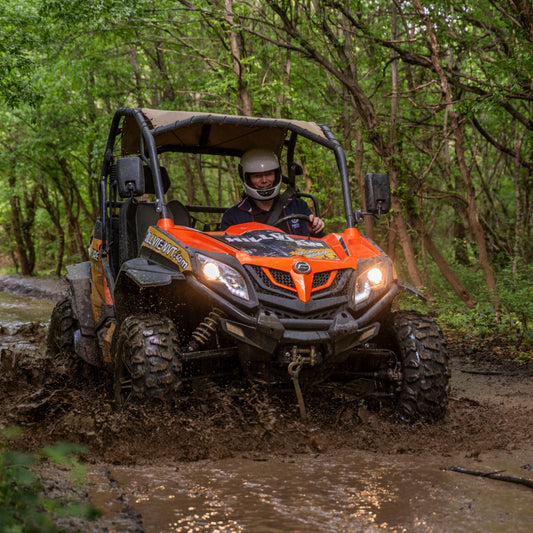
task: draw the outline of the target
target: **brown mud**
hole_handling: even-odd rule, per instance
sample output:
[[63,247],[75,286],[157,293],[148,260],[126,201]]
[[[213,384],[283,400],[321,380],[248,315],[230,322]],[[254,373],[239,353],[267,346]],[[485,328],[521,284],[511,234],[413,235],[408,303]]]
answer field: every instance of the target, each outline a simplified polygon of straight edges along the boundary
[[319,390],[305,396],[310,420],[302,422],[293,392],[276,394],[252,383],[239,381],[223,384],[205,382],[191,393],[189,397],[172,406],[128,404],[121,412],[113,409],[111,376],[93,371],[67,357],[49,358],[46,353],[46,324],[30,323],[11,329],[0,327],[0,428],[18,425],[24,429],[24,438],[15,445],[25,450],[34,450],[46,444],[62,441],[85,444],[89,450],[84,458],[88,463],[115,465],[146,465],[179,461],[215,460],[239,457],[260,461],[272,456],[306,453],[318,454],[343,449],[363,450],[385,455],[406,454],[474,458],[487,451],[498,450],[511,451],[531,447],[533,440],[533,364],[531,360],[519,361],[513,348],[506,339],[496,338],[474,341],[448,335],[452,378],[448,413],[443,421],[433,424],[401,424],[370,410],[360,401],[329,390]]
[[493,355],[507,352],[505,344],[496,345],[496,338],[490,345],[490,352],[469,347],[457,340],[449,339],[452,377],[448,414],[443,421],[433,424],[401,424],[367,409],[361,402],[330,389],[315,391],[305,397],[310,420],[303,422],[300,418],[297,404],[292,390],[280,395],[250,382],[237,381],[221,385],[206,381],[196,388],[189,397],[172,406],[128,404],[120,413],[113,408],[111,378],[106,373],[91,371],[69,358],[49,359],[45,351],[46,326],[34,323],[24,325],[11,332],[0,327],[0,426],[20,425],[25,431],[24,444],[29,450],[57,440],[85,444],[90,447],[92,457],[114,464],[141,463],[161,459],[184,461],[225,458],[241,454],[252,456],[271,453],[294,453],[319,452],[348,447],[388,454],[427,452],[442,455],[458,453],[477,454],[486,449],[511,449],[533,441],[533,364]]

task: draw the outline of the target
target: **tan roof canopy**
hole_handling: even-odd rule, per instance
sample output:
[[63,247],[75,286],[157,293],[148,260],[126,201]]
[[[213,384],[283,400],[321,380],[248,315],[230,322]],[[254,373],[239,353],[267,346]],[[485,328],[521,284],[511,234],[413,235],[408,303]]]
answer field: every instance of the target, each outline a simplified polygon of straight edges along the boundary
[[[148,126],[152,131],[157,147],[175,147],[179,149],[195,149],[201,151],[214,151],[240,153],[252,148],[262,147],[271,149],[279,154],[289,131],[294,131],[299,134],[313,139],[322,144],[331,145],[318,123],[295,120],[272,119],[205,113],[157,110],[143,108],[141,111],[147,120]],[[134,116],[127,116],[124,121],[122,132],[122,155],[140,153],[140,132]]]

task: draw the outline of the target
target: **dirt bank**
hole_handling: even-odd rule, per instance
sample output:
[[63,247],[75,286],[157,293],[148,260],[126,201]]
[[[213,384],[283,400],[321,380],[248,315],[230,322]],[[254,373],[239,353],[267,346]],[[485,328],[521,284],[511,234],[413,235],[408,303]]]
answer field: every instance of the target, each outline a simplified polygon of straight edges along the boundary
[[65,293],[68,287],[66,280],[53,278],[49,279],[40,279],[31,277],[27,277],[19,275],[0,275],[0,291],[3,291],[26,295],[36,298],[48,299],[55,302]]

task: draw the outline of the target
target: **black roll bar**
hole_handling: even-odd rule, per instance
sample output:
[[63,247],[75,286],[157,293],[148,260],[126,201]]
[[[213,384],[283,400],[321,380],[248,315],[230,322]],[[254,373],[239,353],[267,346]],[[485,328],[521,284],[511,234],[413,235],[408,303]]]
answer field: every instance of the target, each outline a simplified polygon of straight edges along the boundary
[[333,150],[334,151],[341,178],[341,185],[343,192],[343,197],[345,213],[347,224],[347,228],[351,228],[356,227],[356,219],[353,208],[349,183],[347,163],[345,153],[342,147],[328,127],[322,124],[318,124],[328,139],[334,143]]
[[160,218],[170,218],[170,213],[166,205],[163,189],[160,169],[157,156],[157,148],[152,133],[141,110],[137,108],[119,108],[115,113],[112,121],[104,155],[104,160],[102,165],[99,190],[101,211],[102,226],[106,249],[110,240],[110,236],[107,221],[108,198],[111,190],[107,190],[107,186],[111,187],[108,178],[111,164],[113,163],[113,151],[116,139],[120,129],[119,127],[122,119],[129,116],[134,118],[140,130],[141,138],[144,142],[145,149],[148,155],[148,161],[152,174],[156,199],[156,209],[160,214]]
[[[227,124],[245,124],[252,127],[259,124],[263,127],[285,128],[293,133],[289,140],[288,155],[291,159],[297,134],[307,138],[333,150],[340,174],[347,228],[356,227],[356,218],[353,210],[346,158],[343,148],[328,127],[322,124],[318,124],[325,136],[325,139],[287,121],[277,119],[269,120],[250,117],[224,116],[222,119],[215,115],[210,115],[206,118],[197,116],[193,117],[151,130],[148,125],[147,121],[140,108],[123,108],[118,109],[114,115],[105,151],[104,161],[102,166],[99,191],[101,208],[102,229],[106,239],[106,248],[109,242],[109,230],[106,220],[106,210],[109,206],[107,201],[106,188],[111,164],[113,163],[113,149],[120,128],[120,123],[123,117],[133,117],[138,125],[145,149],[149,165],[152,172],[157,209],[162,218],[169,218],[170,214],[165,202],[160,169],[157,157],[158,151],[154,137],[176,129],[200,122],[204,123],[203,138],[207,135],[209,124],[220,122]],[[200,154],[202,147],[197,147]]]

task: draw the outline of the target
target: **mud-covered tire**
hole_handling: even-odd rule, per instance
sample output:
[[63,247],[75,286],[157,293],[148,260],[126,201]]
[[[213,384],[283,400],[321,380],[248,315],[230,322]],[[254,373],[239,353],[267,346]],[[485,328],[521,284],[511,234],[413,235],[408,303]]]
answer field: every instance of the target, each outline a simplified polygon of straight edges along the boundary
[[402,379],[401,388],[395,406],[395,415],[401,420],[408,422],[419,420],[431,422],[442,419],[446,413],[448,401],[449,378],[448,355],[442,332],[434,320],[429,317],[414,311],[401,311],[392,314],[391,322],[392,334],[395,339],[395,350],[400,360],[402,372]]
[[74,339],[75,331],[79,328],[79,324],[73,312],[72,301],[70,297],[66,297],[56,303],[53,309],[47,335],[47,355],[53,357],[57,357],[61,355],[73,355],[75,352]]
[[119,408],[131,399],[136,400],[159,400],[165,402],[174,401],[181,386],[182,362],[178,336],[175,325],[170,319],[156,315],[140,315],[127,317],[122,323],[117,333],[115,344],[114,394],[116,406]]

